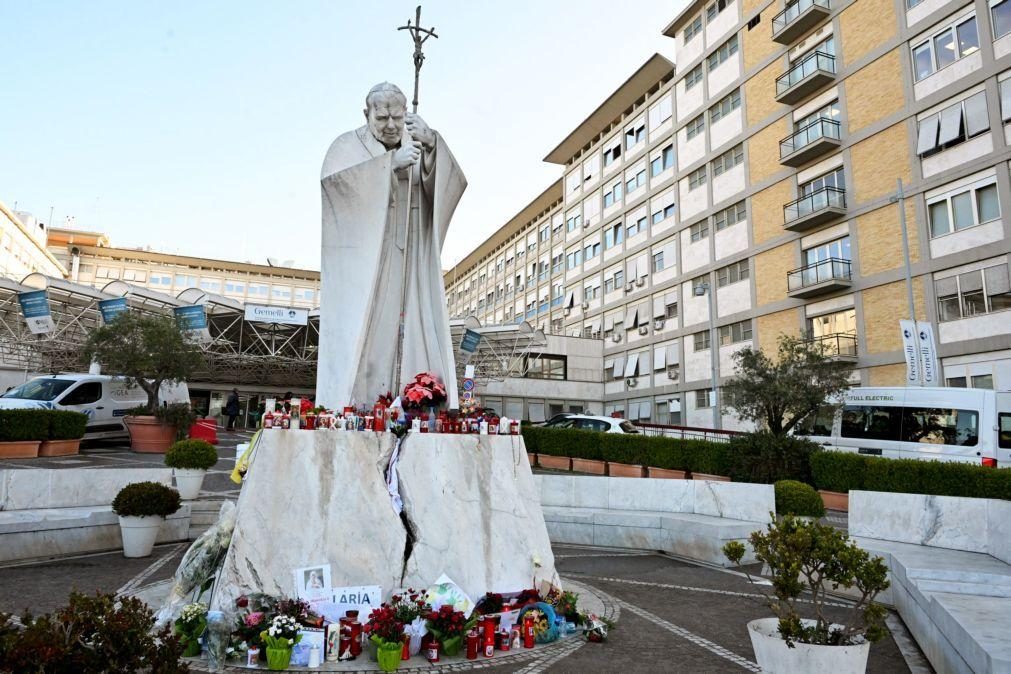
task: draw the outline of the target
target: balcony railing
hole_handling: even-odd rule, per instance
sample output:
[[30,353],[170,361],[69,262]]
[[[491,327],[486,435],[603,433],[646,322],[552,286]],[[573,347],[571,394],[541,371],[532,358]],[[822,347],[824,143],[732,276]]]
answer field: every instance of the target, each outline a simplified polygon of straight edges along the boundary
[[780,155],[782,164],[790,166],[798,166],[833,148],[838,147],[841,141],[841,125],[838,121],[825,118],[819,118],[800,129],[793,134],[780,141]]
[[782,44],[789,44],[806,32],[830,13],[830,0],[799,0],[787,5],[785,9],[774,17],[772,21],[772,40]]
[[835,78],[836,69],[834,56],[820,51],[814,51],[802,59],[776,80],[776,100],[781,103],[792,104],[809,95]]
[[784,228],[796,231],[804,230],[840,216],[844,214],[846,209],[845,196],[845,190],[833,187],[823,187],[785,205],[784,210]]
[[809,343],[821,346],[823,352],[826,356],[847,359],[857,359],[857,336],[852,334],[838,333],[840,334],[831,334],[807,338]]
[[788,293],[793,297],[806,297],[841,288],[851,286],[851,260],[836,258],[829,258],[788,272]]

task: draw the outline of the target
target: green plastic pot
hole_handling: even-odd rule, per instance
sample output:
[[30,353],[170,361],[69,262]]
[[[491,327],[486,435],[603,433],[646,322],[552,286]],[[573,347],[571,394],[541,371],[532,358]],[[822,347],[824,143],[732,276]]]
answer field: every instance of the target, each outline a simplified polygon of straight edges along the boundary
[[386,672],[398,671],[401,661],[401,656],[403,647],[402,644],[395,642],[383,642],[378,645],[377,652],[377,660],[381,671]]
[[268,669],[272,671],[282,671],[287,670],[290,664],[292,649],[282,649],[266,648]]

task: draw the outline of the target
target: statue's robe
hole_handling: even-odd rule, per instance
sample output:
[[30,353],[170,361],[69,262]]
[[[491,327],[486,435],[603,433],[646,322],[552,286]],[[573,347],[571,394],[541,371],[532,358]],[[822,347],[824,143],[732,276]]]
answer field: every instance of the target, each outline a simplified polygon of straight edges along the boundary
[[[456,371],[439,256],[452,215],[466,186],[466,179],[443,139],[437,134],[434,150],[424,150],[421,167],[413,167],[414,179],[410,181],[411,203],[418,206],[409,238],[404,225],[408,216],[408,171],[393,171],[393,150],[387,150],[365,126],[339,136],[328,150],[321,172],[322,208],[321,306],[316,403],[334,408],[354,403],[368,405],[388,390],[398,394],[395,367],[402,297],[406,297],[404,304],[404,336],[400,383],[403,387],[420,372],[432,372],[445,383],[450,409],[459,408]],[[403,294],[405,255],[407,290]]]

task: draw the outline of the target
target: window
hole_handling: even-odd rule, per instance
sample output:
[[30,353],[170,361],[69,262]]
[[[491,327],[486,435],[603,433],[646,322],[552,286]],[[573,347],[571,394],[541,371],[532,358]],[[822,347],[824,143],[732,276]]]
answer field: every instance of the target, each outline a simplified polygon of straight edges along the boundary
[[840,116],[840,110],[838,100],[835,100],[825,106],[798,120],[794,124],[795,131],[799,131],[820,120],[825,119],[834,121],[838,121]]
[[741,103],[740,91],[739,89],[732,92],[714,105],[709,110],[710,124],[714,124],[721,119],[740,107]]
[[628,194],[646,185],[646,170],[644,169],[639,171],[632,177],[628,179],[625,184],[625,193]]
[[714,177],[718,176],[743,162],[743,144],[740,144],[723,153],[712,162],[713,172]]
[[610,275],[605,278],[604,289],[605,294],[617,290],[621,290],[623,283],[624,273],[623,269],[619,268]]
[[604,233],[604,248],[609,249],[614,246],[620,244],[624,239],[624,226],[619,222],[607,228]]
[[829,172],[800,185],[799,190],[801,197],[808,196],[826,188],[832,188],[844,191],[845,187],[844,168],[840,167],[830,172]]
[[664,251],[656,252],[652,257],[652,269],[654,273],[658,272],[663,271],[665,267],[664,262]]
[[163,274],[151,274],[148,281],[151,285],[168,287],[172,285],[172,280],[170,276]]
[[996,39],[1011,33],[1011,2],[1008,0],[991,0],[990,4],[990,8],[994,38]]
[[657,224],[669,217],[673,216],[675,212],[675,204],[669,204],[663,208],[654,212],[652,215],[652,220],[653,224]]
[[709,5],[706,10],[706,20],[708,24],[713,21],[719,13],[725,10],[727,6],[733,0],[718,0]]
[[640,124],[630,128],[625,131],[625,146],[626,150],[631,148],[646,140],[646,130],[645,123]]
[[1007,264],[1000,264],[983,269],[935,280],[935,293],[937,297],[939,321],[944,322],[1005,310],[1011,308],[1011,288]]
[[600,254],[601,246],[599,241],[595,243],[587,244],[584,248],[584,260],[589,260],[595,257]]
[[527,378],[561,380],[566,380],[566,357],[562,356],[550,356],[541,354],[536,356],[532,355],[527,357]]
[[981,183],[953,193],[928,200],[927,206],[931,237],[937,237],[1000,218],[1000,206],[995,178],[988,178]]
[[646,217],[641,217],[634,221],[630,219],[626,229],[626,237],[630,238],[640,233],[645,233],[647,229],[647,221]]
[[708,57],[707,62],[708,69],[710,73],[716,68],[738,52],[738,36],[735,34]]
[[849,406],[843,406],[841,420],[841,437],[899,441],[901,432],[901,408]]
[[581,265],[582,263],[582,251],[578,249],[566,255],[566,269],[571,270]]
[[975,14],[955,24],[946,26],[942,30],[926,40],[911,47],[915,81],[919,81],[952,63],[979,50],[979,43]]
[[696,409],[712,408],[714,403],[713,389],[700,389],[695,391],[694,390],[695,404]]
[[676,297],[672,292],[665,297],[665,304],[664,319],[673,319],[678,317],[678,306]]
[[748,279],[750,275],[749,261],[745,259],[717,270],[717,287],[722,287]]
[[596,299],[599,295],[600,287],[598,286],[588,285],[584,287],[583,296],[583,300],[587,302],[591,300]]
[[315,297],[315,292],[313,289],[305,288],[297,288],[295,292],[295,299],[305,301],[313,301]]
[[603,205],[605,209],[621,201],[622,197],[623,185],[621,180],[613,185],[610,189],[603,194]]
[[689,191],[693,190],[704,185],[707,181],[707,171],[706,166],[702,166],[689,174]]
[[[650,164],[651,170],[651,176],[655,177],[664,171],[674,166],[674,148],[672,143],[662,149],[660,156],[653,159]],[[1011,80],[1007,81],[1011,84]]]
[[248,295],[251,297],[255,295],[258,295],[262,297],[266,297],[269,293],[269,289],[267,285],[263,284],[258,284],[250,283],[248,287]]
[[[197,278],[194,276],[182,274],[175,274],[175,285],[176,289],[191,288],[197,287]],[[100,267],[99,271],[101,271]]]
[[972,388],[988,389],[993,390],[993,374],[982,374],[980,375],[972,375],[971,380],[972,384]]
[[831,436],[836,408],[829,405],[825,405],[820,407],[815,411],[807,415],[795,426],[794,433],[798,435],[811,436],[809,435],[824,436]]
[[692,139],[704,131],[705,127],[705,118],[704,114],[701,114],[687,123],[686,130],[687,141]]
[[608,166],[621,157],[621,143],[619,142],[603,152],[604,159],[604,166]]
[[707,220],[703,220],[690,226],[689,230],[690,234],[690,239],[693,244],[709,236],[709,228]]
[[842,408],[841,436],[850,438],[968,446],[975,446],[978,441],[978,415],[976,411],[934,408],[853,406],[847,405]]
[[690,70],[685,77],[685,91],[689,90],[702,81],[704,73],[702,65],[701,63]]
[[673,97],[671,93],[668,93],[649,109],[648,118],[651,131],[655,130],[662,124],[671,118],[673,114]]
[[[550,225],[545,225],[540,229],[539,234],[539,241],[542,242],[548,241],[550,237]],[[499,264],[498,270],[501,270],[501,261]]]
[[687,43],[702,32],[703,24],[701,15],[699,15],[684,28],[684,42]]
[[100,279],[118,279],[120,276],[120,271],[119,269],[104,267],[97,267],[96,277]]
[[123,273],[123,280],[141,282],[146,282],[147,278],[147,272],[138,270],[126,269]]
[[211,292],[215,292],[216,293],[220,292],[221,284],[220,280],[213,279],[201,278],[200,285],[201,289]]
[[946,386],[950,387],[961,388],[966,388],[967,384],[966,377],[955,377],[951,378],[946,378]]
[[719,342],[720,346],[725,346],[733,344],[752,340],[752,325],[750,320],[743,321],[719,327]]
[[579,228],[581,224],[582,219],[580,214],[575,214],[566,219],[566,231],[571,232]]
[[728,227],[746,219],[746,208],[744,200],[739,202],[717,212],[714,216],[714,222],[716,231],[720,231]]
[[564,253],[560,253],[552,258],[552,263],[551,270],[553,274],[562,271],[563,266],[564,262]]
[[102,398],[102,386],[101,382],[86,382],[74,389],[59,401],[60,405],[85,405],[97,402]]
[[710,349],[710,332],[707,330],[699,332],[693,334],[693,351],[698,352]]

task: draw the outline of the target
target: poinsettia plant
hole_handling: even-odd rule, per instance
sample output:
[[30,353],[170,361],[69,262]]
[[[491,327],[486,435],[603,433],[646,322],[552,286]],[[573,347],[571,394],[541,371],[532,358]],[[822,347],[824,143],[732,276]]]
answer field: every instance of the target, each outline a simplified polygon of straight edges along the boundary
[[435,406],[446,400],[447,396],[445,385],[432,373],[425,372],[416,375],[415,380],[404,387],[403,398],[406,407],[419,409],[424,406]]
[[454,610],[453,606],[448,604],[440,607],[439,611],[432,611],[428,616],[427,628],[437,637],[441,640],[451,639],[455,637],[461,637],[476,624],[476,615],[468,621],[463,612]]
[[365,633],[369,635],[371,639],[387,643],[401,643],[403,636],[404,625],[398,621],[395,609],[385,602],[379,607],[372,610],[366,623],[363,628]]
[[391,407],[394,399],[391,391],[386,392],[381,394],[377,398],[376,403],[385,407]]

